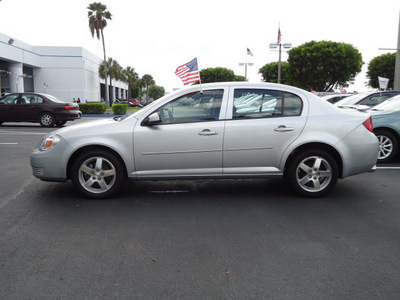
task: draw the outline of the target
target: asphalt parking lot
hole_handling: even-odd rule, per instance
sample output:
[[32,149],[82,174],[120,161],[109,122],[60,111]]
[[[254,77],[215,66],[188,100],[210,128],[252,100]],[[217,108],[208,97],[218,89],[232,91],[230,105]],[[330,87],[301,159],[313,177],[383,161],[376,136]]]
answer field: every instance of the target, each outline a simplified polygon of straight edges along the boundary
[[[29,155],[42,136],[51,130],[36,124],[9,124],[0,125],[0,169],[2,176],[0,183],[0,299],[400,299],[400,160],[393,164],[379,165],[377,171],[340,180],[332,193],[321,199],[298,198],[289,190],[284,180],[223,180],[126,182],[123,190],[111,199],[98,201],[85,199],[73,189],[71,183],[56,183],[42,182],[31,175]],[[91,118],[84,118],[76,122],[86,122]]]

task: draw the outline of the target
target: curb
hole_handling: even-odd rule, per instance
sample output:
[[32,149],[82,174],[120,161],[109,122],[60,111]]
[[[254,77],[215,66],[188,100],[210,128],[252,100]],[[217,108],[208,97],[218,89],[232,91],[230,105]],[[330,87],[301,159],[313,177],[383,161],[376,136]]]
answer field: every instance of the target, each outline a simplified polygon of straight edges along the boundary
[[82,114],[82,117],[115,117],[130,116],[127,114],[122,115],[118,115],[102,114]]

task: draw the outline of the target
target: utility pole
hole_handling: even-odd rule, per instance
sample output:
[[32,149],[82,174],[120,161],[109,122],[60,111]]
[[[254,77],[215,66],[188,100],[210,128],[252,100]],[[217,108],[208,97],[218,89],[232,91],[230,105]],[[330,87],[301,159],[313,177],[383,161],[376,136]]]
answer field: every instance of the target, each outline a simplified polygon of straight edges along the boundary
[[400,13],[399,16],[399,21],[398,36],[396,56],[395,70],[394,81],[394,90],[400,90]]
[[394,71],[394,82],[393,86],[394,90],[400,90],[400,13],[399,16],[399,22],[398,35],[397,48],[394,49],[390,48],[379,48],[379,50],[395,50],[396,52],[395,73]]

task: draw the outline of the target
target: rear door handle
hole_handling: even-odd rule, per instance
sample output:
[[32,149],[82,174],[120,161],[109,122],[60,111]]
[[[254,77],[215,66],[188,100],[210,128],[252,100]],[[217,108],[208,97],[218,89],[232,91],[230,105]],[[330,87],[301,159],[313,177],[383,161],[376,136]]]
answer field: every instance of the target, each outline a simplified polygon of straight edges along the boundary
[[285,132],[292,131],[295,129],[292,127],[287,127],[283,125],[282,125],[278,126],[278,127],[274,129],[274,131],[279,132]]
[[206,136],[216,135],[220,132],[216,131],[212,131],[208,129],[204,129],[204,130],[198,133],[199,135]]

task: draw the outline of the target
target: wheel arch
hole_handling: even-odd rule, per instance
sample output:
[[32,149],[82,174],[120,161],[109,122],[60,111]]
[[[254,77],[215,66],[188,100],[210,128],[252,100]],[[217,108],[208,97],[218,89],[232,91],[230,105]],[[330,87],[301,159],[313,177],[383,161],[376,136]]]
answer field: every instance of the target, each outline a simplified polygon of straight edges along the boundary
[[399,144],[400,144],[400,135],[397,131],[392,128],[388,127],[378,127],[373,129],[374,134],[376,134],[375,132],[380,130],[384,131],[388,131],[389,133],[393,134]]
[[328,153],[334,158],[337,163],[337,164],[339,171],[339,178],[342,178],[343,168],[343,164],[341,156],[337,150],[333,147],[327,144],[323,143],[314,142],[314,143],[303,144],[292,151],[288,157],[285,163],[284,171],[284,175],[286,178],[288,167],[296,155],[301,152],[314,149],[320,150],[324,151]]
[[71,171],[73,163],[77,157],[78,157],[83,153],[87,151],[97,150],[101,150],[106,151],[116,156],[116,157],[121,163],[124,168],[124,173],[127,177],[127,169],[124,161],[118,152],[117,152],[113,149],[105,146],[99,145],[88,145],[83,147],[76,150],[70,157],[68,161],[67,168],[67,179],[71,179]]

